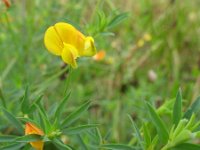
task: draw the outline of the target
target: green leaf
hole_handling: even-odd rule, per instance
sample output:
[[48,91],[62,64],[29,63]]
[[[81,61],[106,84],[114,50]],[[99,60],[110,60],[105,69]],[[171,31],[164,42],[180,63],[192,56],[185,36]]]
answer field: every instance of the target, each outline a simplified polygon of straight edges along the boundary
[[102,136],[98,128],[93,128],[95,129],[88,130],[87,132],[89,143],[89,145],[93,145],[91,146],[96,148],[100,146],[98,145],[101,145],[103,142],[103,139],[105,140],[107,139],[105,138],[104,137],[102,140]]
[[115,36],[115,34],[111,32],[100,32],[99,35],[102,36]]
[[39,126],[39,124],[35,121],[29,118],[19,117],[20,120],[25,123],[29,122],[36,125],[37,126]]
[[28,92],[28,85],[25,90],[24,96],[23,96],[21,105],[21,109],[23,113],[24,114],[28,114],[29,110],[29,105],[30,107],[29,103]]
[[22,150],[31,150],[32,148],[30,147],[33,147],[29,144],[26,144],[23,148]]
[[86,125],[83,125],[76,127],[64,129],[62,132],[65,134],[69,135],[74,134],[78,134],[87,130],[97,127],[97,124],[90,124]]
[[122,13],[114,17],[108,24],[107,29],[108,29],[112,28],[120,23],[124,20],[128,18],[128,13],[126,12],[124,13]]
[[16,61],[17,63],[17,58],[12,58],[11,60],[6,67],[2,73],[2,69],[1,72],[1,76],[0,74],[1,81],[6,80],[4,79],[8,76],[12,69],[15,65]]
[[35,102],[35,105],[40,113],[44,118],[48,120],[48,117],[44,108],[40,103],[36,104]]
[[37,106],[36,108],[35,104],[38,104],[38,106],[43,97],[43,95],[39,95],[39,97],[35,99],[35,102],[34,100],[30,107],[29,113],[30,113],[36,110]]
[[176,126],[177,126],[182,116],[182,96],[181,89],[178,90],[180,91],[178,91],[174,105],[173,112],[173,122],[175,125]]
[[42,140],[42,137],[39,135],[32,134],[30,135],[20,136],[6,135],[1,135],[0,138],[0,142],[23,142],[21,143],[26,142],[24,143],[32,142],[40,140]]
[[152,122],[154,125],[156,129],[159,136],[160,141],[164,143],[166,143],[168,141],[169,135],[167,129],[164,124],[164,123],[160,118],[152,106],[148,103],[147,102],[147,106],[149,113],[151,117]]
[[145,143],[145,147],[149,147],[151,144],[151,136],[148,129],[146,124],[144,122],[143,127],[143,135]]
[[134,129],[136,134],[135,135],[138,141],[138,143],[139,143],[141,147],[143,147],[143,143],[142,145],[143,140],[139,130],[135,123],[133,121],[131,116],[129,114],[128,116],[132,124],[133,128]]
[[44,125],[45,133],[47,133],[48,135],[48,133],[51,129],[51,124],[45,111],[42,105],[40,104],[35,104],[35,105],[37,108],[39,112],[39,114],[41,118],[41,120]]
[[85,103],[76,110],[73,112],[68,116],[66,118],[62,123],[62,125],[61,123],[62,128],[66,128],[67,127],[77,120],[83,113],[84,112],[89,108],[90,102],[91,101],[89,101]]
[[0,143],[3,142],[11,142],[15,141],[15,140],[17,136],[9,135],[1,135],[0,138]]
[[200,121],[196,122],[196,114],[195,116],[194,112],[190,118],[189,122],[188,122],[186,127],[185,128],[191,131],[193,131],[200,125]]
[[170,99],[164,102],[156,111],[158,115],[171,115],[172,113],[173,107],[175,102],[175,98],[171,99]]
[[15,144],[11,144],[6,146],[0,147],[1,150],[21,150],[21,148],[26,144],[24,143],[13,143]]
[[184,118],[190,119],[190,118],[194,112],[196,114],[200,109],[200,97],[198,97],[189,109],[188,109],[184,115]]
[[152,148],[152,150],[154,150],[154,146],[155,148],[158,142],[158,135],[156,135],[151,142],[150,148],[151,146]]
[[102,136],[99,129],[98,128],[94,128],[91,132],[93,133],[94,136],[95,134],[95,139],[94,137],[95,142],[97,142],[99,144],[103,143],[101,142],[103,141]]
[[27,135],[19,137],[15,139],[15,142],[19,142],[26,143],[37,141],[42,140],[42,137],[40,135],[32,134],[31,135]]
[[4,108],[1,108],[7,118],[9,122],[15,126],[19,131],[22,135],[24,132],[24,130],[21,123],[17,120],[19,119],[14,118],[16,117],[14,116],[8,111]]
[[53,144],[58,148],[61,150],[73,150],[71,147],[65,144],[61,141],[58,139],[53,139]]
[[124,144],[105,144],[100,146],[103,148],[115,150],[136,150],[132,147]]
[[179,123],[175,129],[174,125],[171,129],[170,134],[174,136],[171,137],[171,139],[176,139],[179,134],[185,130],[183,129],[185,129],[188,122],[188,120],[186,119],[182,119]]
[[99,31],[104,31],[104,30],[107,25],[107,19],[105,13],[103,11],[99,11],[97,12],[98,16],[98,25]]
[[80,135],[77,135],[77,141],[80,146],[82,150],[88,150],[88,149],[85,143],[84,142],[84,141]]
[[172,150],[200,150],[200,145],[188,143],[183,143],[181,144],[180,144],[172,148]]
[[57,118],[58,123],[59,121],[61,116],[67,102],[71,93],[70,91],[63,99],[58,106],[55,113],[55,118]]

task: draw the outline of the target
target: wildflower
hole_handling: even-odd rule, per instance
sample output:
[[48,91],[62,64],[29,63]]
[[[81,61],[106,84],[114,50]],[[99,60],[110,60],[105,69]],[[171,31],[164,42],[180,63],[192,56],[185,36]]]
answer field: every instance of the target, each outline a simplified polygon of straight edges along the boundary
[[144,42],[145,43],[143,39],[140,39],[137,43],[137,45],[139,48],[144,46]]
[[95,55],[93,57],[94,60],[99,61],[103,60],[105,58],[106,52],[103,50],[100,51]]
[[144,46],[145,42],[147,42],[151,41],[152,38],[150,34],[146,33],[145,33],[142,38],[138,40],[136,44],[138,48],[139,47],[140,48]]
[[[44,135],[43,131],[41,130],[31,123],[26,123],[25,128],[25,135],[35,134],[40,135]],[[37,141],[33,142],[30,142],[31,146],[35,148],[37,150],[43,150],[44,142],[42,141]]]
[[61,57],[64,62],[70,65],[74,68],[78,67],[77,66],[76,60],[78,57],[85,56],[92,56],[96,54],[96,49],[94,45],[94,39],[90,36],[85,36],[73,26],[67,23],[62,22],[58,22],[60,23],[57,23],[53,26],[49,27],[46,32],[44,38],[44,43],[47,49],[53,54]]
[[197,13],[193,12],[190,12],[188,16],[189,21],[194,22],[197,18]]
[[4,3],[7,8],[9,8],[11,5],[10,1],[8,0],[3,0]]
[[149,40],[150,42],[152,38],[150,34],[149,33],[145,33],[143,36],[143,39],[148,42]]
[[149,70],[148,73],[148,77],[151,82],[153,82],[157,80],[157,75],[155,71],[153,70]]

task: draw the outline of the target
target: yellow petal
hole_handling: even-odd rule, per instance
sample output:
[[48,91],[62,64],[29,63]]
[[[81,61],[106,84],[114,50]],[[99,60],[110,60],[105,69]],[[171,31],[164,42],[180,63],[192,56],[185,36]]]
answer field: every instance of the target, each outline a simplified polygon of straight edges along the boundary
[[85,36],[75,28],[71,25],[67,23],[59,22],[61,23],[56,23],[55,26],[54,26],[60,37],[64,44],[65,43],[66,43],[74,46],[78,51],[78,52],[82,50],[83,49]]
[[85,56],[92,56],[96,54],[96,49],[94,45],[94,39],[93,38],[89,36],[90,37],[86,37],[85,39],[84,46],[84,50],[82,55]]
[[[26,123],[25,128],[25,135],[34,134],[40,135],[44,135],[43,131],[41,130],[31,123],[27,122],[29,123]],[[44,142],[42,141],[37,141],[33,142],[30,142],[31,146],[35,148],[37,150],[43,150]]]
[[92,56],[96,54],[96,49],[94,45],[94,39],[91,37],[86,37],[79,31],[74,27],[71,25],[67,23],[66,23],[61,22],[57,23],[46,31],[44,39],[45,45],[50,52],[56,55],[61,55],[61,56],[63,60],[74,68],[77,67],[76,60],[77,57],[82,56]]
[[78,67],[77,66],[76,60],[78,56],[79,57],[77,49],[73,46],[69,44],[64,43],[64,48],[62,52],[62,55],[61,56],[64,62],[70,65],[74,68]]
[[46,47],[52,54],[57,55],[61,55],[63,47],[63,43],[60,37],[59,36],[59,35],[55,29],[54,26],[50,26],[52,27],[49,27],[45,33],[44,40],[45,45]]
[[37,150],[43,150],[44,142],[42,141],[38,141],[34,142],[30,142],[31,146],[33,147]]

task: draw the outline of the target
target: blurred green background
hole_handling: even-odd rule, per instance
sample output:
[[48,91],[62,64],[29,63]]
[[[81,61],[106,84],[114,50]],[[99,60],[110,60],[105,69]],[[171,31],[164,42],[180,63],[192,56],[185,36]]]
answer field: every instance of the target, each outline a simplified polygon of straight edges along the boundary
[[[13,113],[18,113],[19,98],[23,95],[25,87],[29,84],[32,99],[40,93],[44,94],[44,103],[49,113],[53,112],[53,108],[65,94],[67,83],[72,93],[66,112],[71,112],[74,108],[87,100],[91,100],[92,104],[86,116],[82,118],[81,122],[93,122],[101,124],[100,129],[103,135],[109,137],[110,141],[117,141],[126,142],[130,140],[131,125],[126,114],[131,114],[132,118],[139,124],[147,119],[146,113],[146,109],[144,105],[145,101],[149,101],[158,107],[167,100],[175,96],[179,87],[183,88],[184,106],[188,107],[198,95],[200,90],[200,0],[186,0],[182,1],[174,0],[97,0],[50,0],[46,1],[42,0],[12,0],[10,8],[6,8],[2,0],[0,3],[0,88],[6,100],[8,106]],[[102,61],[97,61],[92,58],[80,58],[78,61],[78,68],[70,72],[66,70],[62,61],[59,57],[54,56],[49,53],[44,46],[43,41],[43,37],[46,29],[50,26],[61,21],[71,23],[79,29],[86,35],[90,35],[94,37],[96,46],[98,51],[103,50],[107,53],[105,57]],[[5,128],[6,124],[1,125],[1,129]],[[1,123],[4,118],[0,118]]]

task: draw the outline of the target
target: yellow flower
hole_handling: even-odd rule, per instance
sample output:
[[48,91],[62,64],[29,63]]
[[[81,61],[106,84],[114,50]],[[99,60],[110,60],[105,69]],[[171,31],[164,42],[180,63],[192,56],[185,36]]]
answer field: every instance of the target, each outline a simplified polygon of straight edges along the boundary
[[152,38],[150,34],[149,33],[145,33],[143,37],[144,40],[148,42],[149,40],[150,42]]
[[137,46],[140,48],[143,47],[145,42],[143,41],[145,40],[141,39],[137,42]]
[[[34,134],[40,135],[44,135],[43,131],[41,130],[31,123],[26,123],[25,128],[25,135]],[[44,142],[42,141],[36,141],[34,142],[30,142],[30,143],[34,149],[35,148],[37,150],[43,150]]]
[[57,23],[53,26],[49,27],[46,31],[44,38],[44,42],[47,49],[53,54],[61,57],[64,62],[70,65],[74,68],[78,67],[77,66],[76,60],[78,57],[85,56],[92,56],[96,54],[96,49],[94,45],[94,40],[93,38],[89,36],[85,36],[73,26],[67,23],[62,22],[58,22],[60,23]]

